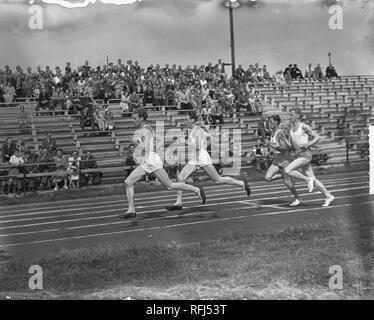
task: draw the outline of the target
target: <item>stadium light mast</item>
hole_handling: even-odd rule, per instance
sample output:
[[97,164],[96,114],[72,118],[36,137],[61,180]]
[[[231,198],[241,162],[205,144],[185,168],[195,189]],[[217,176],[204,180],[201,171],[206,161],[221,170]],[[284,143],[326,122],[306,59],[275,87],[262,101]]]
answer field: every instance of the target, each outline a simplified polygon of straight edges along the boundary
[[228,0],[225,2],[225,6],[229,8],[229,12],[230,30],[230,38],[231,56],[232,76],[233,78],[235,74],[235,51],[234,32],[234,26],[233,13],[233,9],[237,9],[239,6],[239,4],[237,0]]

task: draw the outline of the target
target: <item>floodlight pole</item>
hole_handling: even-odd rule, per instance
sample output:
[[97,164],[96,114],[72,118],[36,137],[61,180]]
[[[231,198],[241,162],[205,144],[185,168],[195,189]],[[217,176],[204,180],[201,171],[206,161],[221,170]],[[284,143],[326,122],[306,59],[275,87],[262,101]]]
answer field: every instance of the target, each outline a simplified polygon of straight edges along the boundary
[[232,77],[234,77],[235,73],[235,44],[234,33],[233,14],[233,8],[231,4],[229,7],[229,11],[230,29],[230,37],[231,55],[232,73]]

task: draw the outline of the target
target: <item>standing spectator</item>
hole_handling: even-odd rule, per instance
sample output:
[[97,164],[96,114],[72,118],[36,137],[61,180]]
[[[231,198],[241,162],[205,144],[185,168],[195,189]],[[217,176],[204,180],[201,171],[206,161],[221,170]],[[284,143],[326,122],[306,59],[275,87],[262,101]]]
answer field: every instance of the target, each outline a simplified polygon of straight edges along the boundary
[[[34,152],[32,152],[28,151],[25,155],[25,164],[26,164],[24,173],[27,174],[38,173],[38,167],[37,163],[38,159],[38,155]],[[25,190],[28,190],[34,192],[37,190],[37,183],[38,179],[33,177],[29,177],[26,179],[26,183]]]
[[56,192],[59,188],[59,183],[64,182],[64,186],[63,187],[64,189],[68,189],[67,181],[68,179],[68,175],[66,172],[68,163],[66,158],[63,154],[62,150],[58,149],[55,156],[53,158],[54,163],[55,167],[54,169],[57,173],[52,179],[54,185],[54,189]]
[[42,141],[41,148],[43,149],[47,149],[48,155],[51,157],[55,155],[57,148],[57,144],[55,140],[52,137],[51,133],[47,133],[46,136],[46,138]]
[[[12,176],[9,181],[10,190],[11,190],[12,186],[14,186],[18,195],[20,195],[20,193],[22,186],[22,182],[20,178],[18,177],[14,177],[20,175],[22,172],[24,163],[25,163],[24,159],[20,154],[20,152],[16,149],[11,157],[9,162],[11,167],[9,171],[9,176]],[[13,192],[9,191],[9,194]],[[15,182],[14,184],[12,183]]]
[[15,144],[12,140],[11,138],[7,138],[5,143],[4,143],[2,148],[3,158],[3,162],[9,162],[10,159],[14,152],[16,148]]
[[308,79],[314,79],[315,75],[314,70],[312,68],[312,63],[310,63],[308,64],[308,68],[305,72],[305,78]]
[[314,70],[314,73],[315,79],[320,80],[324,79],[323,78],[323,74],[320,64],[317,64],[317,65]]
[[8,106],[13,102],[16,95],[14,86],[11,85],[10,81],[8,81],[4,87],[3,89],[3,93],[4,101]]
[[72,152],[71,157],[68,158],[68,170],[70,173],[70,178],[69,176],[70,183],[70,187],[73,188],[78,188],[79,186],[79,179],[80,175],[79,172],[81,157],[79,157],[78,152],[76,150]]

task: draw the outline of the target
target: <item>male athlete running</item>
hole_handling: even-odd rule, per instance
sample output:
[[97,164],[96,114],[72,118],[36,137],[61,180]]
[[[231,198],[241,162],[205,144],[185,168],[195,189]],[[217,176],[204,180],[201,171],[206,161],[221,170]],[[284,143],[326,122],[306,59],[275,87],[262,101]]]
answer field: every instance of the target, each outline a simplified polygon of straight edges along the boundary
[[[223,177],[219,175],[212,162],[212,160],[207,150],[207,139],[209,135],[204,124],[198,121],[197,112],[193,111],[186,115],[185,123],[187,127],[191,129],[188,139],[189,148],[192,148],[192,159],[187,163],[179,174],[177,178],[179,182],[183,182],[187,180],[190,175],[202,167],[205,171],[216,184],[226,184],[239,186],[245,190],[248,196],[250,195],[251,191],[248,182],[244,177],[243,182],[230,177]],[[165,208],[170,211],[175,210],[182,210],[183,206],[183,191],[178,191],[177,196],[177,202],[173,205]]]
[[[290,112],[290,120],[291,124],[290,135],[290,141],[284,139],[288,146],[292,147],[296,153],[296,159],[289,164],[284,170],[285,174],[293,178],[305,181],[308,185],[309,192],[313,191],[314,185],[325,197],[325,203],[321,206],[328,207],[335,198],[315,176],[311,165],[312,155],[310,148],[318,143],[322,138],[306,124],[301,122],[301,118],[302,116],[300,108],[292,108]],[[304,171],[305,175],[298,171],[300,168]],[[309,141],[309,137],[311,137],[312,141]]]
[[289,148],[284,140],[287,139],[282,129],[279,128],[281,120],[280,115],[276,115],[271,118],[270,123],[272,130],[270,141],[266,140],[266,145],[273,149],[274,157],[273,162],[270,167],[269,167],[265,176],[265,180],[269,182],[278,179],[283,178],[284,183],[294,196],[295,200],[289,204],[292,208],[301,204],[301,200],[298,194],[294,184],[291,178],[283,172],[283,175],[279,172],[284,170],[284,168],[288,166],[291,158]]
[[175,183],[171,182],[163,166],[163,162],[157,153],[155,144],[156,136],[151,126],[147,123],[148,113],[143,109],[138,109],[132,115],[134,122],[138,125],[140,129],[134,139],[134,144],[142,144],[145,149],[145,155],[142,159],[139,166],[129,175],[125,181],[126,190],[126,194],[128,202],[128,209],[126,213],[119,215],[119,218],[124,219],[136,217],[136,213],[134,203],[134,184],[142,178],[148,173],[153,173],[160,182],[169,189],[178,190],[189,191],[194,193],[202,199],[202,203],[205,204],[206,200],[205,192],[201,186],[200,188],[180,182]]

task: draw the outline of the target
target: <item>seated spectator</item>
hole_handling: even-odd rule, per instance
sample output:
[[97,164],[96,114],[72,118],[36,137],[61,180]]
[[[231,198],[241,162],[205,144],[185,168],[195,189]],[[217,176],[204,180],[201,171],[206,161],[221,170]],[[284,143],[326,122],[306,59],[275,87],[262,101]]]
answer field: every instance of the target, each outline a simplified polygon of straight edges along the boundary
[[224,124],[223,110],[222,106],[216,103],[212,105],[211,110],[211,114],[210,116],[212,124],[214,125],[218,124],[217,123],[218,120],[220,125]]
[[113,130],[115,128],[113,115],[111,111],[111,109],[110,111],[109,109],[105,111],[105,113],[104,117],[107,124],[107,129],[109,130]]
[[51,109],[54,116],[56,108],[58,110],[64,111],[64,100],[65,96],[64,93],[60,87],[55,87],[52,94],[51,107]]
[[236,112],[239,112],[241,108],[248,110],[249,105],[247,96],[245,91],[241,89],[236,100],[236,104],[235,102],[236,108],[235,106]]
[[39,111],[41,108],[44,112],[47,108],[49,111],[50,107],[50,96],[45,87],[42,87],[41,91],[39,95],[36,110],[36,114],[38,117],[39,113]]
[[49,156],[51,157],[55,155],[57,148],[57,144],[55,140],[52,137],[51,133],[47,133],[46,136],[46,138],[42,141],[41,148],[47,150]]
[[264,140],[270,137],[271,133],[269,127],[269,125],[264,114],[262,114],[260,119],[258,122],[258,133],[257,133],[259,137]]
[[303,76],[301,71],[298,67],[295,63],[291,69],[291,76],[292,80],[301,79],[303,79]]
[[275,80],[277,84],[281,86],[285,85],[285,79],[283,75],[283,73],[281,70],[277,72],[275,76]]
[[[32,152],[28,151],[25,155],[24,157],[25,161],[25,169],[24,173],[27,174],[38,173],[38,167],[37,163],[38,159],[38,155],[34,152]],[[27,177],[26,180],[25,190],[36,192],[38,185],[38,183],[39,179],[34,177]]]
[[22,134],[28,133],[28,130],[27,130],[29,123],[29,116],[27,112],[26,113],[25,108],[24,106],[20,106],[20,110],[18,116],[18,121],[21,135]]
[[292,79],[291,70],[287,70],[287,71],[284,75],[284,79],[286,84],[289,85],[292,83]]
[[55,156],[53,156],[54,166],[55,166],[54,170],[58,173],[54,176],[53,175],[52,181],[54,185],[54,189],[56,192],[59,188],[59,184],[62,182],[64,183],[63,187],[64,189],[68,189],[68,183],[67,185],[68,177],[68,173],[66,172],[68,163],[66,158],[63,154],[62,150],[58,149]]
[[333,78],[337,78],[338,76],[338,75],[334,67],[334,66],[333,67],[331,63],[330,63],[328,67],[326,69],[326,78],[330,79]]
[[79,186],[80,175],[79,173],[81,157],[78,155],[78,151],[73,151],[71,155],[72,156],[68,158],[68,171],[70,172],[69,176],[70,186],[72,188],[78,188]]
[[98,107],[96,107],[94,112],[93,117],[97,126],[100,132],[101,131],[105,131],[108,127],[107,121],[106,120],[104,116],[104,110],[100,110],[100,108]]
[[129,113],[129,95],[128,91],[125,91],[121,96],[120,108],[123,114],[124,113]]
[[137,163],[134,158],[134,154],[135,146],[134,144],[130,144],[128,148],[125,153],[125,166],[131,168],[125,169],[125,177],[129,176],[133,170],[134,170],[137,165]]
[[146,86],[146,88],[144,92],[144,104],[147,106],[149,106],[153,104],[154,100],[154,92],[150,86]]
[[263,109],[260,97],[259,91],[255,91],[254,94],[254,98],[253,96],[254,102],[254,107],[253,111],[257,114],[262,114],[263,110]]
[[90,127],[93,130],[97,129],[96,128],[95,124],[95,120],[92,113],[88,107],[85,107],[84,110],[82,110],[80,117],[80,126],[82,129],[84,131],[86,127]]
[[258,138],[257,143],[253,148],[252,155],[253,153],[253,162],[255,163],[256,169],[260,171],[264,171],[268,169],[267,162],[265,157],[266,155],[264,145],[260,138],[259,140]]
[[0,183],[1,193],[7,194],[8,192],[8,179],[2,177],[8,176],[8,174],[9,166],[8,168],[9,163],[3,161],[3,154],[1,149],[0,152]]
[[[102,179],[102,172],[91,172],[89,173],[81,173],[80,182],[81,180],[81,186],[87,186],[91,180],[92,184],[96,186],[100,184]],[[90,169],[97,169],[98,167],[97,163],[94,156],[92,155],[91,151],[87,150],[84,154],[80,164],[80,168],[81,170]]]
[[[37,162],[39,165],[38,169],[39,173],[46,173],[50,172],[53,168],[54,161],[53,160],[49,154],[48,149],[44,148],[43,147],[40,154],[37,159]],[[42,190],[46,190],[51,188],[51,181],[50,176],[42,176],[40,179],[40,185]]]
[[16,149],[14,150],[18,150],[20,154],[20,156],[24,157],[23,156],[28,152],[28,147],[26,145],[25,141],[22,139],[18,139],[16,145]]
[[129,103],[128,101],[129,107],[129,112],[131,112],[131,113],[136,109],[142,106],[140,102],[137,94],[135,93],[137,92],[132,92],[129,97]]
[[10,159],[14,152],[15,151],[16,147],[15,143],[13,142],[11,138],[7,138],[5,143],[3,144],[2,149],[3,158],[3,162],[9,162]]

